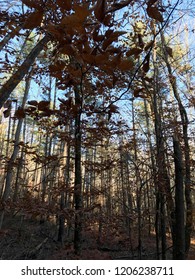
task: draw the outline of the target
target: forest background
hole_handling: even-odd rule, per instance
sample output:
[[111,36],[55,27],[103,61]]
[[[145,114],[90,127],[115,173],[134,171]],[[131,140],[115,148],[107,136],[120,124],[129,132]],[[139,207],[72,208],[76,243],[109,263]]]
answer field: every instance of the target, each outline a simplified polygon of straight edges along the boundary
[[194,230],[195,203],[194,189],[194,153],[195,149],[194,126],[195,91],[194,76],[194,35],[195,29],[193,1],[127,0],[121,1],[99,0],[95,1],[79,0],[24,0],[20,1],[1,1],[0,58],[1,73],[0,78],[0,113],[0,254],[3,259],[195,259]]

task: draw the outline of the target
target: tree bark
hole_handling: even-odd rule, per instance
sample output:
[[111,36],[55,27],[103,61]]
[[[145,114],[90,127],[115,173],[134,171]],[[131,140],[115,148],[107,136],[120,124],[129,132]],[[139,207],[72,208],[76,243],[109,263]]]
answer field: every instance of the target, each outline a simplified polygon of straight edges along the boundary
[[39,41],[35,47],[32,50],[18,69],[2,87],[1,86],[0,93],[0,110],[7,99],[8,99],[11,93],[22,80],[24,77],[28,72],[30,68],[33,64],[35,60],[44,47],[51,39],[49,35],[45,35],[45,37]]
[[175,134],[173,138],[174,153],[175,171],[175,242],[173,245],[173,258],[178,260],[183,259],[185,259],[185,232],[184,213],[185,209],[184,204],[184,198],[183,177],[183,173],[182,154],[180,144],[177,135]]
[[2,41],[0,43],[0,51],[2,50],[9,41],[11,39],[18,34],[21,29],[22,29],[22,25],[18,25],[15,29],[10,32],[11,33],[6,34]]
[[[23,118],[20,118],[18,121],[17,127],[15,135],[15,139],[13,152],[7,166],[5,182],[5,186],[4,191],[2,197],[2,202],[6,202],[9,197],[11,189],[11,185],[13,176],[13,166],[18,154],[20,148],[19,147],[20,136],[23,122]],[[28,95],[30,87],[31,79],[31,75],[33,71],[33,68],[32,68],[27,79],[25,87],[25,90],[21,107],[24,108]],[[1,218],[0,229],[1,229],[3,221],[4,213],[4,209],[2,209]]]
[[74,191],[75,213],[75,220],[74,241],[74,249],[76,254],[79,254],[81,250],[82,234],[82,203],[83,205],[82,198],[82,186],[81,165],[81,138],[82,140],[81,131],[81,113],[82,102],[79,90],[76,86],[74,90],[75,92],[75,104],[77,107],[77,112],[75,116],[75,174]]
[[167,68],[169,74],[170,84],[171,84],[175,99],[177,100],[181,119],[182,123],[183,135],[184,144],[185,148],[184,150],[185,162],[185,191],[186,209],[187,207],[186,214],[185,236],[186,242],[185,249],[186,253],[186,257],[187,257],[190,247],[191,236],[192,230],[192,209],[191,188],[191,178],[190,157],[190,151],[188,137],[188,116],[185,108],[183,105],[178,91],[176,79],[173,75],[173,73],[171,65],[169,61],[168,56],[166,49],[166,44],[165,40],[164,35],[165,34],[161,33],[161,39],[163,47],[164,54],[164,58]]

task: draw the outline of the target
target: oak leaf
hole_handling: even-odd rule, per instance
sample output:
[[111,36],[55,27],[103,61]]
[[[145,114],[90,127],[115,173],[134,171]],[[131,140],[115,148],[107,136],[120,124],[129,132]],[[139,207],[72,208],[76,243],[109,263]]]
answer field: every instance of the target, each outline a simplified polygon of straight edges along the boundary
[[153,46],[154,42],[152,39],[150,42],[148,42],[144,48],[145,51],[147,51]]
[[151,6],[157,2],[159,0],[149,0],[147,5],[150,6]]
[[95,62],[97,65],[101,65],[105,64],[108,60],[109,54],[105,53],[103,54],[99,54],[95,56]]
[[149,17],[156,20],[160,22],[163,22],[163,17],[159,11],[157,7],[154,7],[148,6],[146,10]]
[[146,73],[149,71],[150,67],[150,53],[148,53],[145,58],[145,61],[143,65],[142,70]]
[[56,0],[56,2],[59,6],[59,7],[68,11],[71,10],[72,6],[72,0]]
[[3,111],[4,117],[4,118],[8,118],[9,117],[11,112],[11,108],[6,109],[8,110]]
[[117,113],[119,108],[119,107],[113,104],[112,103],[109,107],[109,111],[112,113]]
[[134,95],[134,97],[141,97],[146,96],[142,94],[145,89],[143,88],[136,88],[133,93]]
[[32,13],[28,16],[28,17],[24,23],[23,28],[26,29],[32,29],[37,27],[40,26],[41,23],[43,18],[43,11],[36,11]]
[[135,55],[136,56],[142,53],[143,50],[140,48],[134,47],[136,48],[133,48],[126,52],[126,56],[128,57],[132,55]]
[[23,3],[30,8],[34,8],[38,10],[43,8],[41,6],[41,1],[39,0],[22,0]]
[[75,13],[68,16],[66,16],[62,19],[61,24],[60,24],[62,28],[65,27],[77,28],[81,28],[83,23],[89,14],[90,12],[87,7],[88,6],[78,6],[78,5],[74,7],[74,9]]
[[114,3],[111,8],[111,9],[107,11],[109,12],[113,12],[123,8],[130,4],[132,1],[133,0],[125,0],[127,1],[122,1],[119,3]]
[[60,49],[60,53],[68,55],[70,55],[70,56],[75,54],[76,50],[74,46],[71,44],[67,44],[65,45]]
[[99,21],[103,23],[105,17],[106,9],[106,1],[104,0],[97,0],[97,2],[95,6],[94,12],[95,16]]
[[30,100],[32,101],[28,101],[28,104],[33,106],[37,106],[38,104],[39,103],[35,100]]
[[143,40],[142,36],[139,32],[138,36],[138,40],[139,46],[141,48],[143,48],[145,44]]
[[128,59],[122,59],[119,64],[118,67],[119,69],[123,71],[127,71],[132,69],[134,65],[133,61]]
[[23,108],[19,107],[15,112],[15,113],[14,117],[18,119],[22,119],[25,118],[25,114],[26,114]]
[[48,110],[50,103],[50,101],[43,101],[45,100],[41,101],[38,103],[38,110],[39,110],[43,111]]
[[82,54],[82,57],[84,61],[90,64],[93,64],[95,61],[95,56],[90,54]]
[[171,58],[173,58],[173,51],[171,47],[166,46],[166,51]]
[[100,41],[104,41],[102,40],[106,37],[104,35],[100,35],[98,34],[99,32],[100,27],[98,26],[94,29],[93,34],[93,40],[99,42]]
[[107,39],[103,42],[102,46],[103,50],[106,50],[107,47],[115,41],[118,40],[118,37],[127,33],[123,31],[118,31],[114,32],[111,30],[112,31],[109,35],[108,33]]

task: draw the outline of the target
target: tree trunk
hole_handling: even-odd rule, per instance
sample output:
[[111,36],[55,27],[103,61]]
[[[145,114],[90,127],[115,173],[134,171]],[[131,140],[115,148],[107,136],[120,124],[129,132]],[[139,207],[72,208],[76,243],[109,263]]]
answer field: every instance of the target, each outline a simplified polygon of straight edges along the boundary
[[[20,118],[18,121],[17,127],[15,135],[14,149],[10,159],[8,162],[7,168],[6,172],[5,185],[4,191],[2,197],[2,202],[6,202],[9,197],[11,189],[11,185],[13,176],[13,166],[18,154],[20,148],[19,145],[21,131],[23,122],[23,118]],[[25,90],[21,107],[24,108],[28,95],[30,87],[31,80],[31,76],[33,69],[34,68],[32,68],[26,81]],[[1,229],[3,221],[3,218],[1,218],[1,220],[0,229]],[[5,215],[1,213],[2,217],[3,216]],[[4,212],[4,209],[1,210]]]
[[22,25],[18,25],[15,29],[10,32],[11,33],[6,34],[2,41],[0,43],[0,52],[4,47],[9,41],[11,39],[18,34],[21,29],[22,29]]
[[185,259],[185,232],[184,213],[185,209],[184,204],[184,198],[183,177],[183,173],[182,154],[180,144],[177,135],[175,134],[173,138],[174,153],[175,171],[175,244],[173,244],[173,259]]
[[171,84],[175,99],[177,100],[181,119],[182,123],[183,133],[184,147],[185,147],[184,151],[185,161],[185,191],[186,209],[187,207],[186,214],[185,236],[186,243],[185,248],[186,254],[186,258],[187,256],[190,248],[190,244],[192,229],[192,209],[191,188],[191,180],[190,159],[190,151],[188,137],[188,122],[189,124],[187,113],[185,108],[182,103],[178,90],[177,86],[176,79],[173,75],[173,73],[171,65],[169,61],[168,56],[166,49],[166,44],[165,40],[164,35],[165,34],[161,33],[161,39],[163,47],[164,54],[164,58],[167,68],[169,74],[170,84]]
[[74,240],[74,249],[76,254],[79,254],[81,250],[82,234],[82,203],[83,205],[82,198],[82,186],[81,165],[81,138],[82,140],[81,131],[81,117],[82,103],[80,94],[79,89],[75,87],[75,104],[77,107],[77,112],[75,116],[75,174],[74,191],[75,213],[75,219]]
[[8,99],[11,93],[15,88],[22,80],[27,73],[28,73],[29,69],[33,64],[36,58],[43,49],[44,47],[51,39],[49,35],[46,35],[43,39],[39,41],[26,58],[19,68],[10,78],[1,88],[0,91],[0,110],[7,99]]

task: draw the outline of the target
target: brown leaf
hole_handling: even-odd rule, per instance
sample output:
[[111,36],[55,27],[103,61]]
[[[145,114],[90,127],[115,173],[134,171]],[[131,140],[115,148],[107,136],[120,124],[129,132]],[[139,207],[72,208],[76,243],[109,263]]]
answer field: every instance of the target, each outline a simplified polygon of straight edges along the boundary
[[136,56],[140,54],[140,52],[141,54],[143,50],[140,48],[134,47],[136,48],[133,48],[126,52],[126,56],[128,57],[132,55],[135,55]]
[[97,35],[98,37],[99,29],[100,29],[99,25],[95,27],[93,33],[92,37],[93,35],[93,40],[96,41]]
[[113,88],[113,82],[108,79],[105,79],[104,84],[109,88]]
[[32,101],[28,101],[28,104],[33,106],[37,106],[38,104],[39,103],[35,100],[30,100]]
[[119,107],[113,104],[112,103],[109,107],[109,112],[113,113],[117,113],[119,108]]
[[149,71],[150,67],[150,53],[149,53],[146,55],[145,62],[143,65],[142,70],[146,73]]
[[11,101],[10,99],[6,101],[3,106],[5,108],[11,108],[12,99]]
[[151,78],[146,76],[145,75],[144,80],[150,83],[153,82],[153,78]]
[[124,1],[119,3],[114,3],[111,8],[108,12],[113,12],[123,8],[132,2],[132,0],[126,0],[128,1]]
[[149,42],[148,42],[145,47],[144,50],[147,51],[153,46],[154,42],[153,40]]
[[39,0],[22,0],[23,3],[27,6],[31,8],[34,8],[40,10],[38,9],[42,9],[41,6],[41,1]]
[[75,47],[71,44],[65,44],[63,48],[60,49],[60,51],[62,54],[66,54],[72,56],[70,55],[74,55],[76,51]]
[[25,112],[23,108],[19,107],[15,112],[15,113],[14,117],[18,119],[22,119],[25,118]]
[[103,22],[104,18],[105,18],[106,6],[106,1],[104,0],[97,0],[97,2],[95,6],[94,13],[97,19],[101,22]]
[[106,53],[104,54],[99,54],[95,56],[95,62],[97,65],[101,65],[105,64],[108,60],[108,56],[110,56]]
[[47,31],[55,38],[60,41],[62,39],[62,35],[60,31],[58,30],[57,26],[56,26],[52,24],[48,24],[47,27]]
[[40,26],[41,23],[43,18],[43,11],[36,11],[32,13],[31,13],[26,20],[23,26],[24,29],[32,29],[37,27]]
[[139,32],[138,36],[138,40],[139,46],[141,48],[143,48],[145,44],[143,40],[142,36]]
[[50,104],[50,102],[48,101],[40,101],[38,104],[38,110],[44,111],[47,110]]
[[113,88],[115,86],[118,80],[118,77],[113,74]]
[[134,65],[133,61],[132,61],[128,59],[122,59],[119,64],[118,67],[119,69],[123,71],[127,71],[132,69]]
[[173,51],[171,47],[166,46],[166,51],[171,58],[173,58]]
[[112,32],[108,35],[106,40],[103,42],[102,46],[103,50],[107,50],[105,49],[113,42],[119,39],[117,38],[122,35],[126,34],[126,32],[120,31],[113,32],[111,29]]
[[66,27],[80,29],[82,28],[82,25],[86,18],[89,14],[90,12],[87,7],[88,6],[78,6],[78,5],[74,7],[74,9],[75,13],[68,16],[66,16],[62,19],[61,23],[61,27],[64,28],[68,28]]
[[8,118],[10,116],[11,108],[8,109],[4,111],[3,110],[4,118]]
[[36,111],[36,107],[32,106],[28,106],[25,110],[25,112],[31,113],[35,111]]
[[143,95],[139,93],[143,92],[144,88],[136,88],[133,93],[134,95],[134,97],[142,97]]
[[106,14],[102,23],[106,26],[112,26],[112,21],[111,20],[113,16],[112,14]]
[[157,7],[154,7],[148,6],[146,10],[149,17],[156,20],[160,22],[163,22],[163,17],[159,11]]
[[72,0],[56,0],[56,2],[59,6],[59,7],[68,11],[71,10],[72,6]]
[[41,112],[41,114],[40,112],[38,116],[41,117],[50,117],[52,114],[52,110],[51,110],[47,108],[45,108],[46,109]]
[[159,0],[149,0],[147,5],[150,6],[151,6],[157,2]]
[[111,47],[108,47],[106,51],[112,54],[117,54],[121,53],[121,49],[119,48],[114,47],[110,46]]
[[95,56],[90,54],[82,54],[82,57],[84,61],[90,64],[93,64],[95,61]]

